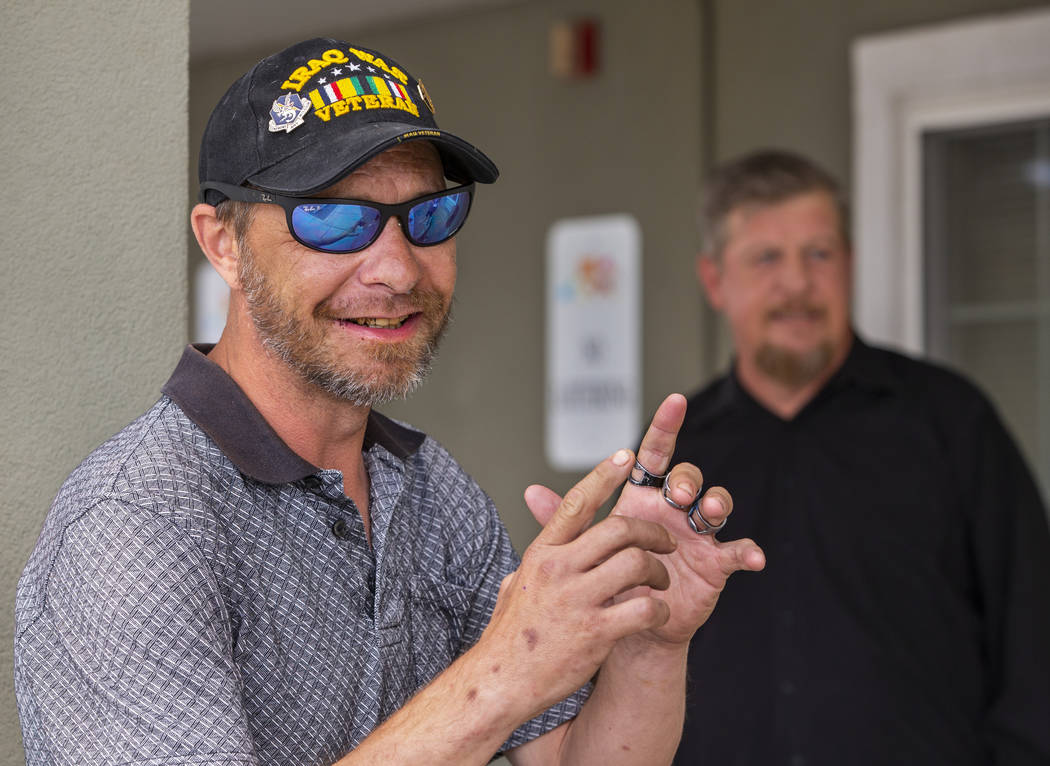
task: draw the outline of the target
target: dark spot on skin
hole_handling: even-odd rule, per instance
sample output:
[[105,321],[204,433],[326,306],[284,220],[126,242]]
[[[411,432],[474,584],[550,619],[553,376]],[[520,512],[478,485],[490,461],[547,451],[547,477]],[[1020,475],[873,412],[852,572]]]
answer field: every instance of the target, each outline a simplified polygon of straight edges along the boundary
[[631,749],[629,745],[627,745],[625,744],[621,746],[623,751],[630,751]]
[[531,651],[535,649],[538,641],[538,634],[536,630],[531,628],[523,630],[523,634],[526,640],[528,648]]
[[502,667],[498,664],[492,666],[491,672],[494,673],[498,673]]
[[477,690],[472,688],[468,692],[467,696],[468,700],[472,701],[476,698],[478,693]]

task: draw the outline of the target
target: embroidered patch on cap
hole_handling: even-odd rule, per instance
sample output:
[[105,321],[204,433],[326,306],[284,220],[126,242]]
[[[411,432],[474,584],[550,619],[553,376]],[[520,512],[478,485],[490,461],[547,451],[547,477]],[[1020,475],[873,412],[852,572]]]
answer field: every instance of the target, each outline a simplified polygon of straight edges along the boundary
[[313,104],[317,116],[326,122],[334,115],[338,116],[353,111],[382,108],[403,110],[419,118],[419,109],[410,99],[407,90],[402,84],[383,77],[371,75],[346,77],[329,83],[323,83],[320,87],[309,92],[309,98]]
[[[313,108],[315,116],[326,123],[335,117],[358,111],[377,109],[396,109],[420,118],[420,109],[409,90],[409,76],[398,67],[367,51],[351,47],[345,50],[329,49],[295,69],[281,85],[282,89],[303,93],[303,98],[295,97]],[[290,130],[302,123],[303,110],[293,126],[288,128],[275,115],[270,130]],[[417,91],[432,114],[433,106],[423,86],[417,86]],[[287,94],[273,103],[275,109],[288,100]]]
[[270,112],[269,132],[276,132],[282,131],[290,132],[304,123],[304,117],[311,107],[311,101],[305,101],[295,93],[282,95],[274,100]]

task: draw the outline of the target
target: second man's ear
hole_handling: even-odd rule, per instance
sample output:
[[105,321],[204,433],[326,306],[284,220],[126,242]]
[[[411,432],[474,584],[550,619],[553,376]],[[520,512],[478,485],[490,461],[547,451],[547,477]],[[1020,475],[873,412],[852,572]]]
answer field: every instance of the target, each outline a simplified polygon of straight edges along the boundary
[[720,311],[723,307],[721,288],[722,268],[715,256],[705,253],[699,253],[695,261],[695,270],[698,282],[702,287],[713,309]]

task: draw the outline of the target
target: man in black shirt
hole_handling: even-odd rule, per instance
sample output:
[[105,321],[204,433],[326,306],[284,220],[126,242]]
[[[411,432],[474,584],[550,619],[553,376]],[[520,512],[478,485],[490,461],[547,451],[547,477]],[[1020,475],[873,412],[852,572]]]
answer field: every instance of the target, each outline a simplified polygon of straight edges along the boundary
[[726,316],[736,351],[730,371],[691,398],[674,459],[704,466],[706,483],[734,487],[733,533],[755,538],[768,552],[768,570],[762,578],[735,578],[727,585],[719,611],[692,640],[689,675],[706,693],[691,696],[677,763],[814,766],[852,764],[1050,764],[1050,538],[1044,505],[1020,454],[987,400],[966,380],[941,368],[862,343],[849,324],[851,255],[837,182],[806,159],[781,152],[761,152],[727,164],[714,173],[705,205],[706,245],[696,269],[712,306]]

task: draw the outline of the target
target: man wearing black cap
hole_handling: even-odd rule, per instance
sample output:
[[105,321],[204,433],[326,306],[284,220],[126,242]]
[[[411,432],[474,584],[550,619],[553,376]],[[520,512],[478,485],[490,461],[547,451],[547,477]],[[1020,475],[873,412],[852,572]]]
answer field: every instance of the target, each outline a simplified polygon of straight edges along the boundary
[[490,500],[434,440],[371,410],[420,383],[446,323],[456,275],[454,237],[466,218],[476,182],[494,182],[498,170],[478,149],[437,127],[424,86],[386,56],[333,40],[309,40],[264,60],[232,86],[213,113],[203,139],[200,170],[202,200],[190,217],[200,246],[232,289],[228,324],[215,347],[189,347],[154,407],[89,456],[61,488],[18,587],[16,685],[28,763],[484,763],[501,750],[517,763],[669,763],[681,730],[687,645],[732,571],[763,567],[763,553],[749,540],[721,543],[705,532],[725,522],[732,500],[720,487],[698,495],[702,477],[685,463],[663,476],[684,411],[683,397],[668,397],[639,450],[637,464],[611,518],[588,529],[596,509],[632,472],[632,453],[621,449],[561,498],[541,486],[526,490],[527,503],[545,527],[519,564]]

